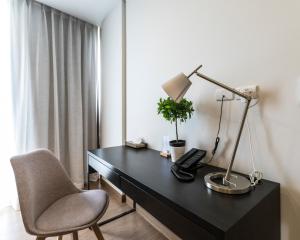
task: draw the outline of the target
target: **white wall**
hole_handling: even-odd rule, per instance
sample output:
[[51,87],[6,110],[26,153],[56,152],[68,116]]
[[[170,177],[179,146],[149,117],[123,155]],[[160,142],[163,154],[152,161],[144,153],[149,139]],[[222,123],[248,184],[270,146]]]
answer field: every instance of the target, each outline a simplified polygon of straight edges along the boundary
[[[296,89],[299,85],[300,71],[300,1],[294,0],[254,0],[250,1],[230,0],[225,1],[209,0],[127,0],[127,139],[143,136],[152,148],[160,149],[163,135],[174,136],[174,127],[157,115],[156,105],[159,98],[166,96],[160,87],[162,83],[181,71],[188,74],[199,64],[204,64],[202,72],[224,83],[235,87],[252,84],[259,84],[261,97],[259,105],[251,110],[249,116],[250,126],[253,133],[256,167],[264,173],[264,177],[281,183],[282,199],[282,239],[300,240],[300,186],[299,182],[300,158],[300,106],[296,101],[300,94]],[[201,81],[195,77],[191,88],[186,97],[193,101],[196,112],[191,120],[180,127],[180,137],[188,141],[188,147],[197,147],[209,150],[213,148],[214,140],[217,128],[219,105],[214,100],[215,87],[207,82]],[[240,103],[225,103],[225,114],[221,134],[222,142],[219,147],[219,153],[213,165],[227,166],[238,124],[241,116],[242,108]],[[249,145],[246,131],[244,131],[234,167],[237,170],[247,173],[251,171]]]
[[109,14],[104,20],[101,26],[101,67],[102,71],[101,78],[101,120],[101,147],[108,147],[122,144],[123,126],[123,116],[122,105],[123,103],[122,98],[123,66],[123,62],[122,58],[123,50],[123,41],[122,34],[123,30],[122,25],[122,1],[119,1],[119,3]]

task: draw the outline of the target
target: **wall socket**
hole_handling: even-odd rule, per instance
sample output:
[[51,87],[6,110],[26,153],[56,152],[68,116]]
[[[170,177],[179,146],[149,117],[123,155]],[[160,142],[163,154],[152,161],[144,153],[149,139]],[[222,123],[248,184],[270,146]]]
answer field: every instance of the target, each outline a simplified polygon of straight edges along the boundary
[[[258,94],[258,85],[252,85],[248,86],[240,87],[236,88],[236,90],[249,96],[253,99],[257,99],[259,97]],[[237,95],[235,95],[235,99],[237,100],[241,100],[241,97]]]
[[[227,90],[220,88],[218,89],[217,89],[215,94],[216,98],[217,101],[221,101],[224,95],[224,99],[225,101],[234,100],[241,100],[241,97],[237,95],[232,93]],[[251,85],[249,86],[239,87],[235,89],[239,91],[241,91],[240,92],[250,96],[252,99],[256,99],[259,97],[258,94],[258,85]]]

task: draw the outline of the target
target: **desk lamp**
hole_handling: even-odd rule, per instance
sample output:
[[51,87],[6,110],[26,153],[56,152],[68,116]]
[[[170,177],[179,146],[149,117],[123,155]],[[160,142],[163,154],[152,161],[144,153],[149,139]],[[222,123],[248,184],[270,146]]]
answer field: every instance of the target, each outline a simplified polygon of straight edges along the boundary
[[250,191],[251,187],[250,181],[245,177],[238,174],[232,173],[232,169],[241,136],[246,118],[249,106],[251,101],[251,97],[221,83],[197,71],[203,66],[201,65],[192,72],[192,73],[187,76],[185,74],[181,73],[168,81],[161,86],[170,98],[179,103],[191,85],[192,84],[189,78],[195,75],[231,92],[239,96],[245,100],[245,106],[242,118],[241,123],[235,143],[234,148],[229,166],[226,172],[219,172],[211,173],[207,174],[204,178],[205,183],[207,187],[215,191],[224,193],[229,194],[241,194]]

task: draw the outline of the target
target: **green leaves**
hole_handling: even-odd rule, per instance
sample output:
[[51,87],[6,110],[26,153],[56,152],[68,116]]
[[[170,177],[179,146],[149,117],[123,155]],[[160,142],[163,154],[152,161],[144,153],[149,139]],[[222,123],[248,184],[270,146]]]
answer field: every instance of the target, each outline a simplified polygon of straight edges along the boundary
[[177,103],[169,97],[166,99],[162,99],[161,97],[158,103],[158,114],[161,114],[166,120],[171,122],[172,123],[177,121],[175,120],[179,120],[180,122],[184,122],[188,119],[190,119],[194,111],[192,104],[192,102],[184,98],[178,103]]

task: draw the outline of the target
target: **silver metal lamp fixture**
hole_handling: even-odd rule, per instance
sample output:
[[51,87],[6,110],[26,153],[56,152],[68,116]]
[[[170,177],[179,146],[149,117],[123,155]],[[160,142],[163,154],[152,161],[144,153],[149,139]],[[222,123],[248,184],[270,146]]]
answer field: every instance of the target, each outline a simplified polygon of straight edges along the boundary
[[191,76],[196,75],[200,78],[208,81],[237,95],[246,100],[242,118],[237,137],[235,143],[230,163],[226,172],[219,172],[207,174],[204,179],[206,186],[211,189],[215,191],[224,193],[229,194],[241,194],[250,191],[251,187],[250,181],[245,177],[238,174],[232,173],[232,169],[238,147],[245,122],[247,114],[251,101],[251,97],[238,91],[203,74],[197,71],[203,66],[199,65],[190,75],[186,76],[185,74],[181,73],[165,83],[161,86],[164,90],[174,101],[179,102],[183,97],[191,85],[192,83],[189,79]]

